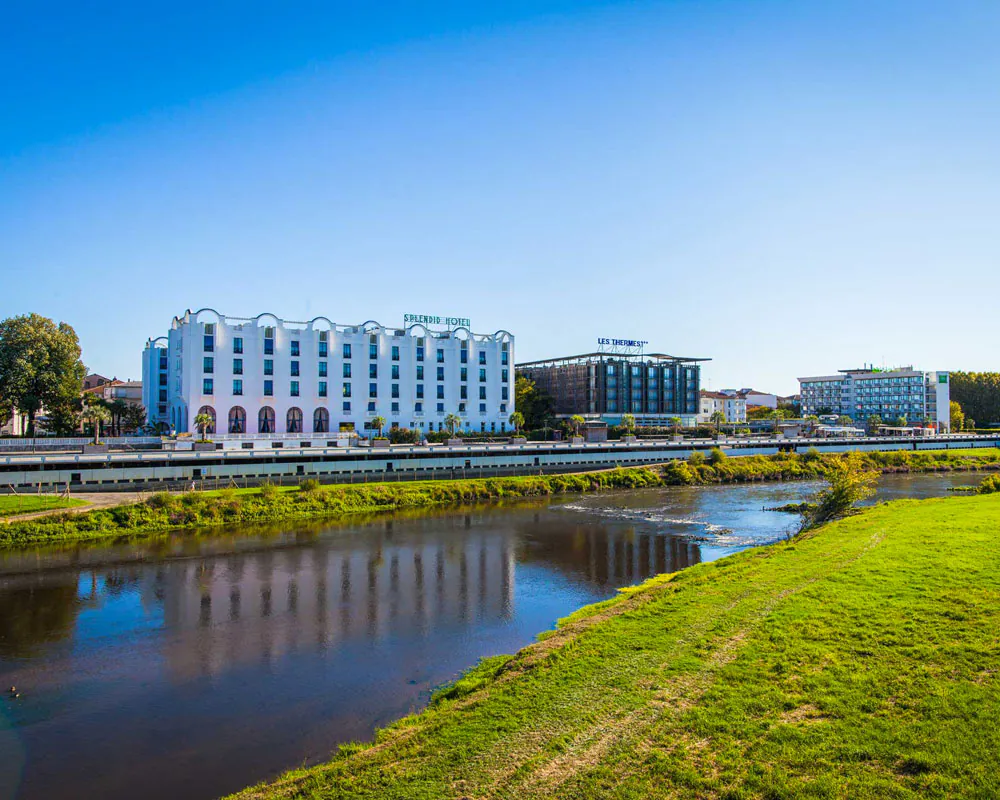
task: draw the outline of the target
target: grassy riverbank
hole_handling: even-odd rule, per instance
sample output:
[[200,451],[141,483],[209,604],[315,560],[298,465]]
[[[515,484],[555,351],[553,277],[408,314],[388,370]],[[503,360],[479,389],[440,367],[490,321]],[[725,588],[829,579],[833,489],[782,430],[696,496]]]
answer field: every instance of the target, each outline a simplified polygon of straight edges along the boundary
[[0,518],[43,511],[56,510],[85,505],[84,501],[66,498],[55,495],[0,495]]
[[373,745],[348,745],[328,764],[289,773],[274,783],[245,791],[238,798],[518,798],[907,798],[1000,796],[996,756],[1000,749],[1000,639],[1000,494],[889,503],[824,527],[801,539],[751,551],[653,580],[610,601],[581,610],[518,655],[489,658],[435,698],[429,709],[379,732]]
[[[840,455],[807,453],[800,455],[721,457],[671,462],[661,467],[634,467],[586,473],[505,478],[321,486],[307,480],[302,487],[283,490],[273,487],[245,491],[229,490],[156,495],[141,502],[75,514],[58,514],[22,522],[14,521],[0,525],[0,547],[48,541],[88,540],[146,534],[174,529],[266,523],[318,517],[436,507],[568,493],[578,493],[627,488],[820,478]],[[1000,451],[992,449],[968,454],[900,452],[863,454],[865,464],[889,472],[1000,469]]]

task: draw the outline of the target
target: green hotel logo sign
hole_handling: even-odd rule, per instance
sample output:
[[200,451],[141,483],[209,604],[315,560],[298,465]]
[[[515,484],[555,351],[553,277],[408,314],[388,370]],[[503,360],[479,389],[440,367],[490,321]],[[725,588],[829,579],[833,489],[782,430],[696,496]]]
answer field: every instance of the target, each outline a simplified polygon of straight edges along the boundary
[[464,327],[471,328],[471,322],[469,318],[447,316],[404,314],[404,324],[408,326],[413,324],[432,325],[442,325],[451,328]]

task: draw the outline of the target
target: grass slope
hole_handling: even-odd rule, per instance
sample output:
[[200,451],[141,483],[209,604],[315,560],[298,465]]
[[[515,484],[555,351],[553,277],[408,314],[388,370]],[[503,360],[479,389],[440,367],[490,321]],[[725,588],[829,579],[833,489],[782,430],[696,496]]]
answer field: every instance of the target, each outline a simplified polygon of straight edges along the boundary
[[[629,488],[822,478],[829,464],[841,458],[838,454],[807,453],[726,458],[719,453],[717,459],[668,462],[660,468],[636,467],[585,473],[504,478],[320,486],[313,480],[311,490],[269,488],[246,490],[229,489],[173,495],[162,493],[142,502],[76,514],[56,514],[35,520],[0,524],[0,547],[25,545],[48,541],[81,541],[142,535],[174,529],[267,523],[301,519],[439,507],[559,494]],[[888,472],[918,472],[1000,468],[1000,451],[993,447],[962,456],[942,451],[921,453],[907,451],[862,453],[868,467]]]
[[584,609],[518,655],[489,658],[436,697],[429,709],[378,733],[373,745],[348,745],[328,764],[290,773],[271,784],[247,790],[238,798],[512,798],[945,798],[994,798],[1000,796],[1000,679],[1000,495],[889,503],[824,527],[808,538],[750,551],[653,580],[606,603]]
[[64,498],[52,495],[0,495],[0,517],[4,517],[57,509],[63,509],[71,507],[85,505],[84,501]]

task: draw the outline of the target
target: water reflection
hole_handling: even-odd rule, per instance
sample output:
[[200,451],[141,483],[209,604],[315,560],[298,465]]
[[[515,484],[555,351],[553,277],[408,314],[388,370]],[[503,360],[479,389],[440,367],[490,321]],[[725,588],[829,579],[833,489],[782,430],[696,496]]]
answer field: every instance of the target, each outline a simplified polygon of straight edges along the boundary
[[[8,553],[0,557],[0,683],[18,685],[24,696],[0,709],[0,797],[39,798],[77,798],[83,781],[92,796],[130,798],[141,784],[144,797],[214,798],[294,765],[324,759],[338,741],[368,737],[374,727],[421,706],[432,689],[485,655],[514,651],[579,606],[609,597],[616,588],[779,537],[795,520],[760,508],[801,498],[809,485],[642,491],[442,514],[354,520],[336,526],[316,524],[205,536],[177,535],[142,544],[60,547]],[[888,482],[894,493],[940,493],[964,476],[934,477],[936,483]],[[14,770],[26,753],[24,776]]]

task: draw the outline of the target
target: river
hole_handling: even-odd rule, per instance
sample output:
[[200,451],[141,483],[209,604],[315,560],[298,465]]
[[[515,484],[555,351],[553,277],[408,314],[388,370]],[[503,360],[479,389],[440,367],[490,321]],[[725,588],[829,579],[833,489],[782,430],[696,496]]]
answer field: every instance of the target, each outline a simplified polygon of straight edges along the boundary
[[[214,798],[295,766],[323,761],[341,741],[369,738],[374,729],[425,705],[433,689],[485,656],[516,651],[577,607],[611,597],[617,588],[784,537],[798,518],[762,508],[805,499],[819,488],[815,483],[792,483],[646,490],[570,497],[514,505],[190,536],[179,534],[142,544],[62,546],[0,553],[0,799],[57,800],[72,798]],[[883,476],[879,498],[944,496],[949,487],[978,484],[977,474]],[[13,684],[21,697],[6,695]]]

